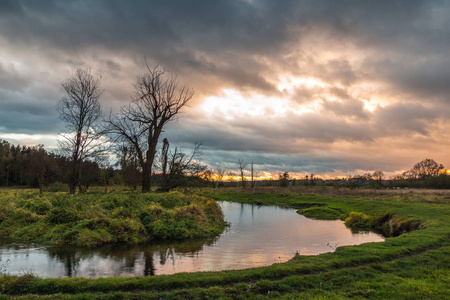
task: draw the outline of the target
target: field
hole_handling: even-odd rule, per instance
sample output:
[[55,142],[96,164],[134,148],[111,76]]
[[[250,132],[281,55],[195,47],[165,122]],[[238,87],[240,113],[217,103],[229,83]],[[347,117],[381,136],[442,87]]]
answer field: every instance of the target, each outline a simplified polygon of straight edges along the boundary
[[450,195],[449,191],[411,190],[355,190],[333,189],[263,189],[239,190],[223,189],[198,191],[199,196],[223,200],[289,206],[299,209],[300,214],[309,208],[310,217],[323,218],[339,217],[345,220],[350,227],[369,227],[383,231],[388,237],[385,242],[341,247],[334,252],[313,256],[296,255],[288,262],[275,264],[271,266],[244,270],[178,274],[149,277],[89,279],[80,278],[58,279],[46,279],[27,274],[18,277],[5,274],[0,279],[1,298],[33,299],[39,297],[46,299],[242,299],[256,298],[309,299],[450,299]]

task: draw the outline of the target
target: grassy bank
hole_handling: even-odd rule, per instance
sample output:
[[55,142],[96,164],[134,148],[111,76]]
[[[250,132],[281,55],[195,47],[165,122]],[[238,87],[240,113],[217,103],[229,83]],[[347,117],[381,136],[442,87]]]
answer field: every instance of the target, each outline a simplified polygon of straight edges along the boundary
[[0,194],[0,237],[6,237],[45,242],[53,244],[66,244],[90,247],[113,243],[141,243],[155,239],[174,240],[216,236],[222,232],[225,225],[220,207],[215,201],[204,197],[192,195],[187,196],[176,192],[164,194],[151,193],[147,194],[124,192],[79,194],[72,197],[64,193],[45,193],[41,196],[35,191],[2,190]]
[[12,297],[31,299],[38,296],[50,299],[172,299],[229,299],[268,298],[341,299],[353,298],[392,299],[441,299],[450,298],[450,221],[450,193],[425,193],[414,191],[394,193],[390,191],[385,193],[378,191],[357,194],[353,191],[340,190],[312,191],[286,189],[280,190],[262,189],[251,191],[228,190],[204,191],[203,196],[232,201],[284,205],[302,209],[317,207],[329,208],[352,220],[363,222],[367,226],[381,229],[391,236],[381,243],[371,243],[355,246],[338,247],[335,252],[314,256],[296,256],[288,262],[265,267],[233,271],[194,273],[185,273],[166,276],[123,278],[107,278],[91,280],[82,278],[60,279],[43,279],[31,275],[17,276],[4,276],[0,278],[0,288],[5,298]]

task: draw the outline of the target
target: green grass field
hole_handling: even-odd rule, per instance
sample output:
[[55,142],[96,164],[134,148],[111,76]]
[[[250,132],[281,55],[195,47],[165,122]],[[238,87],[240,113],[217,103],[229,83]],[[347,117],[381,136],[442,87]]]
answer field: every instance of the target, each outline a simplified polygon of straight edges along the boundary
[[[301,209],[320,207],[335,211],[352,226],[371,227],[382,231],[389,236],[384,242],[342,247],[337,248],[335,252],[312,256],[297,256],[285,263],[278,263],[271,266],[243,270],[194,273],[185,273],[147,277],[86,279],[82,278],[46,279],[27,274],[19,277],[6,275],[0,277],[1,298],[34,299],[38,297],[49,299],[255,299],[263,298],[294,299],[450,299],[450,193],[446,191],[384,191],[325,189],[290,189],[228,190],[205,190],[198,192],[203,196],[221,200],[282,205]],[[321,212],[314,215],[320,218]]]

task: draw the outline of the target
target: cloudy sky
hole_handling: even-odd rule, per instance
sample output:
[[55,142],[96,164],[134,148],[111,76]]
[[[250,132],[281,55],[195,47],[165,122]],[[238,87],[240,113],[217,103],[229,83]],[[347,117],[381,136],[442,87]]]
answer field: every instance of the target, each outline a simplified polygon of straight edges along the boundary
[[103,110],[108,113],[129,102],[136,76],[145,72],[144,56],[151,66],[156,64],[176,74],[181,83],[196,90],[194,98],[177,123],[170,124],[163,134],[172,144],[186,149],[197,139],[203,141],[205,149],[202,160],[211,168],[222,166],[229,170],[236,169],[236,160],[254,161],[257,171],[275,174],[286,171],[300,176],[313,173],[327,178],[382,170],[389,175],[409,169],[417,162],[425,158],[432,158],[450,169],[450,1],[281,1],[236,0],[222,1],[116,1],[112,0],[48,1],[1,0],[0,5],[0,138],[15,144],[43,144],[48,148],[55,147],[57,134],[65,129],[54,107],[62,95],[60,83],[80,67],[90,67],[93,73],[102,77],[102,86],[105,90],[101,100]]

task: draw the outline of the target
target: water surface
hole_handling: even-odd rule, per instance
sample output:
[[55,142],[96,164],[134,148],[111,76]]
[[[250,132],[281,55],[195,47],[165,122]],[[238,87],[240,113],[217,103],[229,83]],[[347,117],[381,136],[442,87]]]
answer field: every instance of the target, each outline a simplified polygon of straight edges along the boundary
[[354,233],[344,225],[343,221],[326,221],[309,219],[296,213],[296,209],[290,209],[273,206],[260,206],[230,202],[219,202],[223,210],[226,220],[232,224],[219,238],[172,243],[164,243],[140,245],[110,245],[95,249],[79,248],[71,246],[50,246],[0,239],[0,266],[11,274],[21,274],[31,272],[43,277],[85,277],[92,278],[118,276],[144,276],[185,272],[239,269],[268,265],[289,260],[298,252],[302,255],[313,255],[333,251],[336,246],[354,245],[385,240],[381,235],[371,232],[362,232]]

